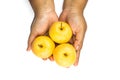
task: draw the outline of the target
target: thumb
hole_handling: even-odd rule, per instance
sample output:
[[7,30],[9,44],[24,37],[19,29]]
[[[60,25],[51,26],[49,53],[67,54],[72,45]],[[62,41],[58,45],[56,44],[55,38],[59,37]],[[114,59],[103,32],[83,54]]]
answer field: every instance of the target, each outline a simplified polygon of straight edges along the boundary
[[77,66],[79,62],[80,52],[82,47],[82,43],[80,41],[76,40],[75,39],[74,46],[76,50],[76,60],[74,64],[74,66]]
[[33,41],[37,35],[30,33],[28,40],[27,51],[30,51],[31,49],[31,45]]
[[74,64],[74,66],[77,66],[79,62],[80,52],[82,48],[83,42],[83,37],[81,33],[80,32],[76,34],[76,37],[74,42],[74,46],[76,50],[76,60]]
[[76,51],[81,49],[83,44],[83,36],[80,31],[78,34],[77,32],[74,42],[74,46],[76,50]]

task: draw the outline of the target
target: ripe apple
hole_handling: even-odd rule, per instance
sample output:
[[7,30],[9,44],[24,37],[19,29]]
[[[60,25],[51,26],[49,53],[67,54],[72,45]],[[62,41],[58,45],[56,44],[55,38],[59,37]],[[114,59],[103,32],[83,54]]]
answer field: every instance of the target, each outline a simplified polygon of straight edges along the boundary
[[56,42],[57,43],[64,43],[68,42],[71,38],[72,36],[72,32],[71,28],[66,22],[62,22],[58,21],[58,22],[53,23],[50,28],[49,30],[49,34],[52,40]]
[[32,50],[35,55],[41,58],[47,58],[51,56],[55,47],[55,43],[47,36],[40,36],[36,38],[35,39],[32,44]]
[[53,57],[56,63],[61,66],[65,67],[69,67],[74,64],[74,63],[76,59],[76,53],[75,49],[72,45],[68,43],[63,43],[65,44],[61,44],[56,47],[53,52]]

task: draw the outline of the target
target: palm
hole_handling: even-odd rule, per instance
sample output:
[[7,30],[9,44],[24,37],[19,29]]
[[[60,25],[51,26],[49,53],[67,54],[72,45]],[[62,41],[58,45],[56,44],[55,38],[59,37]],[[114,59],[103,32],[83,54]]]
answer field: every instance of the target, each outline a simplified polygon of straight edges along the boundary
[[58,19],[58,18],[55,12],[51,12],[47,13],[43,13],[38,16],[35,17],[32,23],[31,27],[31,31],[28,41],[28,46],[27,50],[30,50],[31,48],[31,44],[32,42],[35,38],[36,37],[40,35],[45,35],[47,32],[51,24],[59,20]]
[[63,11],[62,14],[61,14],[59,19],[62,21],[64,21],[68,22],[69,26],[70,25],[73,32],[73,36],[70,42],[73,44],[77,52],[77,59],[74,65],[77,65],[79,60],[80,51],[82,47],[84,37],[86,30],[86,23],[84,18],[82,14],[76,12],[68,11]]
[[31,25],[31,30],[34,34],[38,35],[42,35],[46,33],[50,25],[54,22],[58,20],[57,15],[53,12],[47,14],[46,13],[41,15],[33,20],[32,27]]

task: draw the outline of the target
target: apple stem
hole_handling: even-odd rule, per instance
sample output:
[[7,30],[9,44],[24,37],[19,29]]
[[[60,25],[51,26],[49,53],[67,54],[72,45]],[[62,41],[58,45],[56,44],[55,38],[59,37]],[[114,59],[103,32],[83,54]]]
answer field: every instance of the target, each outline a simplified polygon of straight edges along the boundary
[[65,54],[63,55],[67,57],[68,56],[67,53],[63,53]]
[[41,48],[43,48],[43,45],[39,44],[37,45]]
[[61,28],[59,29],[63,30],[62,25],[62,21],[61,23]]

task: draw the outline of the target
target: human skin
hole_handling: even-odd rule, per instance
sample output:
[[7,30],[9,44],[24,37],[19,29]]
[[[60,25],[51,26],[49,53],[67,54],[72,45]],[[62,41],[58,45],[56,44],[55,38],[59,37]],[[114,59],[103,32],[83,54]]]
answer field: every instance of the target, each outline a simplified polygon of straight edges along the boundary
[[80,52],[82,48],[85,35],[86,29],[87,29],[87,25],[83,14],[85,6],[86,6],[87,2],[87,0],[64,0],[63,9],[63,10],[59,18],[60,21],[64,21],[68,23],[71,27],[73,32],[73,36],[70,42],[73,44],[76,50],[77,55],[76,58],[76,63],[75,61],[74,65],[77,66],[79,62]]
[[54,4],[54,0],[29,0],[32,7],[35,15],[34,16],[33,23],[32,21],[30,33],[28,40],[27,52],[28,51],[32,50],[31,49],[31,45],[33,41],[37,36],[44,35],[46,34],[51,24],[58,21],[58,17],[55,11]]
[[[71,45],[72,43],[74,47],[75,47],[77,55],[76,60],[77,61],[73,64],[76,66],[77,66],[79,62],[80,52],[81,51],[84,39],[86,30],[87,28],[86,22],[83,14],[85,6],[86,6],[87,0],[64,0],[63,9],[63,10],[59,18],[59,21],[64,21],[68,23],[71,27],[73,32],[73,36],[71,40],[70,41]],[[46,35],[47,32],[51,24],[58,21],[58,17],[55,11],[54,2],[54,0],[30,0],[30,3],[32,7],[35,14],[35,16],[31,25],[31,29],[30,34],[28,40],[28,44],[27,51],[30,51],[31,50],[31,46],[32,42],[37,36],[42,35]],[[52,56],[49,58],[52,62],[54,60]]]

